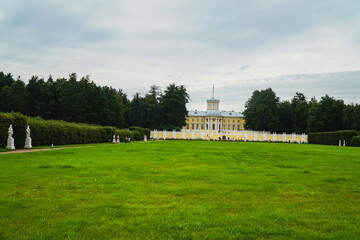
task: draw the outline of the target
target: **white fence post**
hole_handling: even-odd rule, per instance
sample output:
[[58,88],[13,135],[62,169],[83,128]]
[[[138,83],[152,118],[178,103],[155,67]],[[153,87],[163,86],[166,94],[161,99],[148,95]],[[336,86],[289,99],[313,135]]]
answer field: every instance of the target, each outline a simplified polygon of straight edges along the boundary
[[163,140],[166,140],[166,136],[167,132],[166,130],[163,130]]

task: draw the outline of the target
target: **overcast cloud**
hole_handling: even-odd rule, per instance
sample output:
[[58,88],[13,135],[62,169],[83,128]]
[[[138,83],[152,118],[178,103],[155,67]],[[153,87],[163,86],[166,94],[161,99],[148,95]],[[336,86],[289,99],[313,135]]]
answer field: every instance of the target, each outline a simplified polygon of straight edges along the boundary
[[216,0],[199,1],[195,0],[170,1],[160,0],[111,0],[103,1],[97,0],[77,1],[3,0],[0,4],[0,71],[9,72],[16,76],[20,75],[25,82],[34,74],[47,79],[50,73],[55,78],[66,77],[74,71],[80,76],[89,75],[96,84],[121,88],[131,96],[136,92],[144,94],[148,91],[150,85],[156,84],[164,88],[170,83],[183,84],[188,88],[192,102],[188,105],[188,109],[205,109],[205,99],[211,97],[212,84],[215,84],[215,96],[221,100],[221,109],[243,111],[245,102],[255,89],[272,88],[282,100],[290,99],[297,91],[302,92],[309,98],[315,96],[319,98],[326,94],[343,99],[348,103],[353,102],[360,103],[360,0],[328,0],[324,1],[296,0],[255,0],[251,1],[231,0],[224,1]]

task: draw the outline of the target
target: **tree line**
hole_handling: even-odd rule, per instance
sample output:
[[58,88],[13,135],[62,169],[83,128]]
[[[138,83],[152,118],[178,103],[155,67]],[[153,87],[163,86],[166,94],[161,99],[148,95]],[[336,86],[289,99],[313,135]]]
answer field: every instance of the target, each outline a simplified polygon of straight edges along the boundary
[[255,90],[250,98],[246,101],[244,114],[245,118],[245,128],[260,131],[264,130],[274,132],[298,133],[323,132],[327,132],[341,130],[355,130],[360,131],[360,104],[345,104],[343,100],[335,99],[327,94],[318,100],[314,97],[308,101],[303,93],[296,92],[295,96],[289,101],[280,101],[280,99],[272,89],[270,88],[263,90]]
[[98,86],[87,76],[78,79],[76,73],[70,74],[68,78],[61,78],[54,80],[51,75],[46,80],[33,75],[26,85],[19,76],[15,81],[11,73],[6,74],[0,71],[0,112],[19,112],[23,114],[35,117],[40,117],[44,119],[63,120],[71,122],[97,124],[105,126],[112,126],[120,128],[125,128],[131,126],[135,126],[153,129],[166,129],[181,128],[185,123],[185,119],[187,114],[186,105],[190,99],[185,87],[181,85],[170,84],[163,92],[155,85],[151,86],[149,91],[143,98],[137,92],[130,101],[129,97],[121,89],[117,90],[111,87],[105,86]]

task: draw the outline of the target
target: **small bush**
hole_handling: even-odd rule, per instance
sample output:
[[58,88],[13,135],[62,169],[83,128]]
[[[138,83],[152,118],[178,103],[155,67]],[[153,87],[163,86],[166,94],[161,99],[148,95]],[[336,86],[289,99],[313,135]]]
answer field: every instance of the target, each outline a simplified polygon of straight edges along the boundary
[[351,146],[360,146],[360,135],[353,137],[351,141]]

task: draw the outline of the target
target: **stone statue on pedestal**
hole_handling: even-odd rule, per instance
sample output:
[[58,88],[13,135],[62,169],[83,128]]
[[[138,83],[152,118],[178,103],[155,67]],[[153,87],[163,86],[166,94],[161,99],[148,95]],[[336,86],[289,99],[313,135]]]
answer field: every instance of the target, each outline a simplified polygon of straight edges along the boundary
[[31,127],[27,126],[26,133],[25,145],[24,148],[27,149],[31,149],[32,147],[32,141],[30,135],[30,128]]
[[144,142],[147,142],[147,135],[144,135]]
[[15,149],[14,142],[14,138],[12,137],[13,135],[13,129],[11,124],[8,130],[8,135],[7,144],[6,148],[14,150]]
[[113,135],[113,139],[112,143],[116,144],[116,137],[117,136]]
[[120,138],[118,134],[117,137],[116,143],[120,143]]

